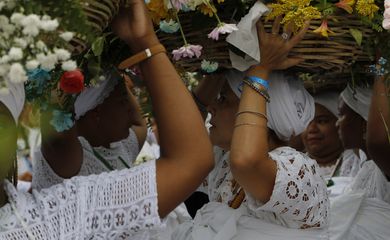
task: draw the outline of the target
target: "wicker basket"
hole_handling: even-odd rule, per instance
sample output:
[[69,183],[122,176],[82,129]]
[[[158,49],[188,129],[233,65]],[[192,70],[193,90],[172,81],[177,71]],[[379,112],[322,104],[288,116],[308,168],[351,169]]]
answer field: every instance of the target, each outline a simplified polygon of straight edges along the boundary
[[[327,72],[336,73],[348,71],[349,67],[355,62],[364,61],[370,61],[369,57],[356,42],[350,33],[350,28],[359,29],[363,34],[363,39],[372,34],[372,30],[362,25],[360,20],[345,16],[335,16],[333,20],[329,20],[328,25],[330,29],[334,32],[327,40],[312,31],[322,25],[320,20],[312,21],[310,28],[304,39],[292,50],[291,55],[298,55],[306,60],[297,66],[304,69],[308,72],[317,73],[326,71]],[[194,44],[199,44],[203,46],[202,55],[199,59],[193,58],[184,58],[174,63],[179,67],[186,71],[196,71],[200,69],[202,59],[218,62],[220,67],[224,67],[231,68],[231,64],[228,51],[228,45],[225,40],[226,36],[222,34],[222,39],[215,41],[207,38],[207,34],[211,32],[214,27],[199,29],[195,29],[191,23],[194,20],[190,13],[181,17],[182,27],[189,43]],[[182,46],[183,42],[179,33],[173,34],[167,34],[160,31],[159,36],[160,40],[166,47],[169,52]],[[264,28],[271,29],[271,23],[267,23]],[[227,19],[227,22],[231,21]]]
[[[118,11],[120,6],[126,2],[126,0],[82,0],[81,3],[89,25],[91,26],[92,31],[98,35],[103,32],[110,23],[115,15],[116,15]],[[84,51],[88,47],[89,47],[87,43],[83,40],[76,37],[71,40],[72,50],[73,54],[78,54]]]

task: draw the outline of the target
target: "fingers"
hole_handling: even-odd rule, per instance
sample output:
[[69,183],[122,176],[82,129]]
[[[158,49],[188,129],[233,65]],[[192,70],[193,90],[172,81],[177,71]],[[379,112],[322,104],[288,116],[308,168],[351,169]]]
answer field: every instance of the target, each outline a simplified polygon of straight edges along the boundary
[[278,34],[280,30],[280,23],[282,19],[282,16],[278,16],[274,21],[272,28],[272,29],[271,33],[274,34]]
[[264,26],[261,19],[259,19],[256,24],[257,28],[257,32],[259,40],[264,38],[266,33]]
[[291,23],[287,25],[284,27],[284,34],[286,34],[288,40],[289,38],[290,40],[291,35],[292,37],[293,28],[293,24]]
[[292,58],[288,58],[284,61],[283,62],[278,69],[281,70],[287,69],[289,68],[297,65],[304,61],[305,59],[300,58],[296,57],[290,57]]
[[291,48],[299,43],[304,37],[306,33],[309,28],[310,24],[310,22],[306,22],[305,25],[296,35],[292,37],[289,43],[291,44]]

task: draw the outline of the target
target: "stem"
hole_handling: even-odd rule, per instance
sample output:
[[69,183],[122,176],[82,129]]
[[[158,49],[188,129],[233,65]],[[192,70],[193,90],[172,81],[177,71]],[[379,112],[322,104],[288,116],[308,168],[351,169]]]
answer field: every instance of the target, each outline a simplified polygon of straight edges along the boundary
[[379,111],[380,115],[384,125],[387,135],[389,143],[390,145],[390,132],[388,127],[386,123],[386,121],[382,113],[382,111]]
[[213,12],[215,17],[216,17],[218,23],[218,27],[219,26],[223,24],[220,19],[218,15],[216,10],[214,9],[209,0],[203,0],[203,3],[210,7],[211,8]]
[[170,2],[171,4],[174,9],[174,13],[176,18],[177,23],[178,22],[181,35],[183,39],[185,47],[187,45],[188,45],[186,38],[184,34],[180,20],[177,13],[178,13],[177,9],[175,8],[173,6],[174,6],[172,2],[172,0],[170,0]]

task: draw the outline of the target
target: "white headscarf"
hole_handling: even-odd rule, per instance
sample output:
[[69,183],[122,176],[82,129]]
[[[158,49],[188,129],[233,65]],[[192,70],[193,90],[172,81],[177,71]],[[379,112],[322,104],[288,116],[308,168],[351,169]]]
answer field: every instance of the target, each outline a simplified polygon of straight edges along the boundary
[[14,119],[16,124],[18,124],[18,120],[21,113],[23,109],[25,100],[25,94],[24,87],[23,83],[15,83],[7,82],[7,86],[9,90],[9,94],[1,94],[0,92],[0,102],[1,102],[8,108],[12,115]]
[[[269,83],[270,87],[268,91],[270,97],[270,101],[267,105],[267,112],[268,122],[267,127],[275,131],[280,140],[287,141],[294,135],[296,136],[303,132],[314,117],[315,111],[314,99],[307,91],[301,82],[295,79],[288,77],[281,73],[272,73],[270,76]],[[225,75],[230,86],[239,99],[242,91],[242,81],[244,74],[236,70],[228,70]],[[235,75],[238,78],[234,78]]]
[[319,104],[326,108],[328,110],[337,118],[338,116],[338,109],[339,93],[335,91],[328,91],[320,93],[314,95],[314,99],[315,103]]
[[371,102],[372,89],[365,87],[360,87],[358,86],[353,89],[348,85],[340,95],[344,102],[353,110],[367,121],[368,119],[370,102]]
[[103,103],[103,102],[110,94],[114,89],[117,84],[121,78],[119,74],[116,70],[112,70],[104,73],[105,80],[98,85],[94,87],[90,87],[81,92],[77,98],[74,104],[75,118],[77,121],[80,117],[84,116],[87,112],[93,109],[97,106]]

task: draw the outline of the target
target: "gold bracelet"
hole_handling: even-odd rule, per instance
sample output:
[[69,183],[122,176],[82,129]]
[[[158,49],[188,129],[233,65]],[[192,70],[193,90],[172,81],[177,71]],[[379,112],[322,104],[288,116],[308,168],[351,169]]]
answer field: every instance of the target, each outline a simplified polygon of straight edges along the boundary
[[247,113],[256,115],[263,118],[267,121],[268,121],[268,119],[266,115],[262,113],[253,111],[250,111],[246,110],[248,111],[243,111],[236,113],[236,117],[237,117],[242,114]]
[[161,44],[157,44],[138,53],[128,58],[120,63],[118,67],[119,70],[123,70],[141,62],[157,54],[166,52],[166,51],[165,47]]
[[245,79],[242,81],[258,93],[263,97],[264,97],[267,102],[270,102],[270,97],[266,89],[261,89],[255,85],[251,82],[246,79]]
[[250,126],[263,127],[258,124],[252,123],[239,123],[241,124],[236,124],[234,127],[234,128],[242,126]]

